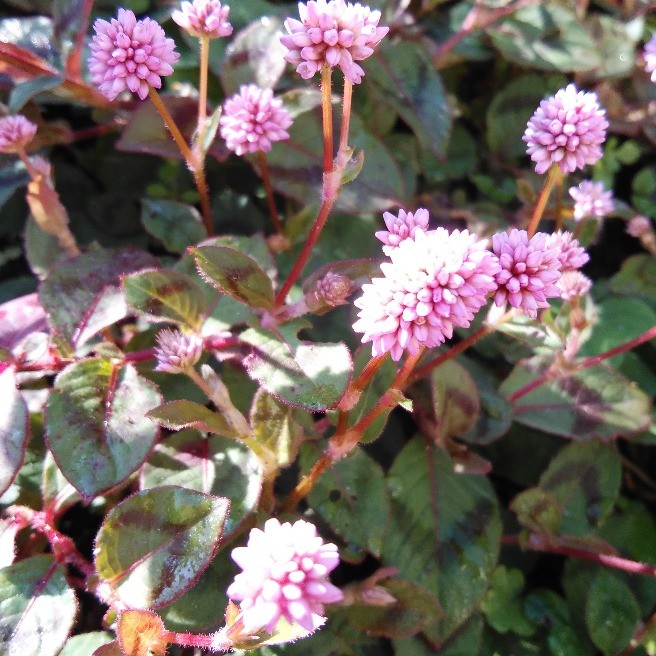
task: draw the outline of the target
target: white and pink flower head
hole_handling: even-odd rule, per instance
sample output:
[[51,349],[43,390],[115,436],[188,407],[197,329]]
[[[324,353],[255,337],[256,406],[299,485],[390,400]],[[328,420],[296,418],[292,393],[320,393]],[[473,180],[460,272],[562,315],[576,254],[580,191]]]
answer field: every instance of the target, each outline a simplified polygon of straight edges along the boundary
[[108,22],[98,18],[94,24],[95,35],[90,46],[92,54],[87,63],[94,82],[109,100],[113,100],[122,92],[128,89],[144,101],[149,91],[149,85],[156,89],[162,88],[161,78],[174,72],[172,66],[177,62],[179,55],[175,50],[174,41],[166,36],[161,26],[155,21],[149,18],[138,20],[131,10],[119,9],[117,18]]
[[37,131],[37,126],[22,115],[11,115],[0,118],[0,153],[13,154],[24,150],[27,145],[32,141]]
[[589,260],[589,256],[585,250],[574,237],[572,233],[568,231],[558,231],[548,236],[547,242],[548,247],[556,250],[561,264],[561,271],[574,270],[578,269],[585,265]]
[[286,522],[281,524],[277,519],[269,519],[262,529],[251,529],[247,546],[234,548],[231,556],[243,571],[235,577],[227,592],[229,598],[240,602],[245,632],[256,632],[263,628],[271,634],[281,617],[291,624],[297,624],[309,631],[314,631],[324,623],[324,604],[341,601],[343,597],[341,590],[329,582],[328,575],[340,562],[336,545],[324,542],[317,534],[315,525],[300,519],[293,524]]
[[643,53],[645,61],[645,71],[651,75],[651,81],[656,83],[656,34],[654,34],[645,45]]
[[362,286],[362,295],[353,303],[360,309],[354,330],[363,334],[362,343],[371,342],[373,356],[388,352],[397,362],[405,351],[415,356],[421,347],[435,347],[452,337],[454,327],[468,328],[474,315],[486,302],[486,296],[496,289],[495,276],[499,270],[497,258],[486,249],[486,241],[481,241],[467,230],[449,232],[442,227],[432,231],[417,230],[413,236],[402,241],[390,253],[390,262],[380,265],[384,276]]
[[604,188],[603,182],[594,182],[590,180],[584,180],[578,186],[574,186],[569,189],[569,193],[575,202],[574,209],[574,220],[580,221],[586,218],[602,218],[613,212],[614,208],[613,192]]
[[183,373],[189,367],[193,367],[198,361],[202,355],[203,343],[201,338],[194,334],[185,334],[178,330],[164,329],[157,334],[157,346],[154,351],[157,362],[155,370],[174,374]]
[[423,208],[418,208],[414,213],[406,212],[401,208],[396,216],[387,211],[382,215],[388,230],[378,231],[374,234],[383,244],[383,252],[387,255],[403,241],[408,238],[413,238],[418,230],[427,231],[429,223],[429,214],[427,209]]
[[558,91],[554,96],[542,101],[527,125],[523,140],[528,144],[527,153],[536,164],[535,171],[541,174],[547,172],[553,164],[557,164],[564,175],[595,163],[602,155],[601,145],[605,142],[608,123],[605,117],[605,110],[600,108],[597,95],[593,92],[578,91],[573,83]]
[[496,275],[498,288],[494,297],[495,304],[501,308],[507,301],[513,308],[520,308],[531,317],[537,317],[537,309],[550,307],[547,298],[561,296],[556,283],[561,274],[560,248],[550,244],[548,235],[544,233],[537,233],[529,239],[526,230],[513,229],[508,233],[498,233],[493,236],[493,250],[499,259],[500,269]]
[[590,290],[592,286],[592,281],[586,276],[578,270],[568,270],[563,272],[557,283],[557,285],[561,292],[561,298],[566,301],[571,301],[575,299],[586,295]]
[[174,22],[191,35],[197,38],[219,38],[228,36],[232,34],[233,28],[228,19],[230,7],[217,0],[193,0],[192,2],[182,1],[180,9],[172,12],[171,16]]
[[292,123],[291,117],[284,107],[280,99],[274,97],[271,89],[263,89],[255,85],[241,85],[239,92],[225,101],[223,108],[223,113],[220,119],[220,133],[225,140],[228,148],[238,155],[260,151],[267,152],[271,149],[273,142],[289,139],[288,129]]
[[305,79],[311,78],[325,65],[340,68],[348,80],[355,84],[359,84],[365,71],[355,62],[367,59],[390,29],[386,27],[378,27],[381,13],[359,3],[348,3],[343,0],[311,0],[305,4],[299,2],[299,11],[300,21],[290,18],[285,21],[285,27],[288,33],[281,37],[281,42],[288,50],[284,60],[296,66],[296,71]]

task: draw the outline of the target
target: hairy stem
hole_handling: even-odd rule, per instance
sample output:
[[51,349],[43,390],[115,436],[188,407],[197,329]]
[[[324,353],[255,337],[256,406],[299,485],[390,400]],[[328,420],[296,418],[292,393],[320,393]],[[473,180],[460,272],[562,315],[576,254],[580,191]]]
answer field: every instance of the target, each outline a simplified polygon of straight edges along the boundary
[[269,211],[272,222],[276,231],[279,235],[283,235],[283,229],[276,206],[270,178],[270,174],[266,155],[262,150],[258,150],[258,155],[262,176],[263,183],[265,188]]
[[155,108],[159,114],[165,126],[169,131],[187,164],[193,172],[196,169],[194,156],[168,109],[165,105],[156,89],[149,84],[149,96]]
[[321,71],[322,114],[323,140],[323,167],[324,175],[331,173],[333,169],[333,129],[332,106],[332,67],[324,64]]
[[529,239],[534,235],[544,212],[548,199],[556,179],[559,175],[558,165],[554,163],[548,172],[542,189],[538,197],[535,208],[528,226],[527,231]]
[[344,78],[343,100],[342,107],[342,120],[340,129],[339,154],[344,153],[348,147],[348,139],[350,124],[353,85],[350,80]]
[[207,105],[208,72],[209,60],[209,52],[210,40],[208,36],[203,36],[199,39],[200,45],[200,63],[199,89],[198,112],[198,132],[201,137],[204,129],[204,125],[206,117]]

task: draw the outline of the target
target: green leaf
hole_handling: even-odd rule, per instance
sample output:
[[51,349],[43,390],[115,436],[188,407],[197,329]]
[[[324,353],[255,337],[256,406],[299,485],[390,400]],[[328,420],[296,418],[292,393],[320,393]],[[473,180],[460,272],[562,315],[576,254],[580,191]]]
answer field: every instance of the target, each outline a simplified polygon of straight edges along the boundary
[[144,462],[153,446],[158,434],[158,427],[145,416],[146,412],[161,403],[161,396],[153,384],[138,375],[136,369],[130,364],[121,365],[103,358],[93,358],[72,363],[58,375],[46,406],[46,440],[63,474],[87,501],[122,482]]
[[238,437],[237,433],[223,416],[198,403],[186,400],[176,400],[159,406],[148,411],[145,415],[163,426],[172,430],[180,430],[184,428],[194,428],[199,430],[229,437]]
[[425,48],[416,41],[397,41],[393,43],[388,40],[382,42],[368,62],[365,80],[377,100],[399,115],[414,132],[422,147],[438,157],[445,155],[451,124],[450,112],[446,91]]
[[532,531],[552,537],[557,536],[562,520],[562,509],[556,500],[547,492],[538,487],[534,487],[523,491],[513,499],[509,508],[515,513],[520,524]]
[[221,246],[203,246],[198,248],[191,249],[201,275],[208,283],[237,300],[251,307],[272,309],[274,299],[272,281],[253,259],[235,249]]
[[103,329],[126,317],[129,312],[119,285],[121,276],[146,268],[157,268],[159,264],[156,258],[142,251],[134,249],[104,250],[86,253],[56,266],[42,283],[39,292],[39,299],[47,313],[51,326],[74,346],[79,346]]
[[288,405],[282,403],[260,388],[253,399],[250,415],[250,423],[255,441],[275,456],[276,463],[280,467],[286,467],[293,463],[297,455],[299,446],[303,438],[303,429],[294,417],[295,411]]
[[29,436],[29,415],[27,405],[17,386],[14,367],[7,367],[0,375],[0,399],[2,399],[2,412],[0,412],[0,497],[11,484],[22,465]]
[[612,573],[602,569],[594,579],[590,587],[585,610],[585,620],[592,639],[596,646],[600,648],[605,656],[618,656],[629,643],[640,618],[640,611],[637,603],[629,587]]
[[150,321],[172,321],[189,327],[196,330],[200,327],[205,309],[205,302],[203,294],[199,287],[189,278],[183,274],[168,270],[148,270],[122,277],[121,282],[126,301],[136,312],[143,315]]
[[497,632],[504,633],[511,631],[521,636],[531,636],[535,631],[537,627],[525,617],[520,596],[524,586],[524,577],[521,571],[517,569],[512,569],[501,565],[496,568],[492,580],[492,585],[484,599],[481,608],[485,614],[488,622]]
[[435,417],[439,434],[442,439],[446,439],[459,436],[472,428],[475,424],[479,415],[480,407],[476,384],[465,368],[454,360],[450,360],[433,370],[431,377],[431,385]]
[[277,273],[276,265],[272,257],[271,252],[264,237],[260,232],[251,236],[239,235],[225,235],[218,237],[214,237],[205,241],[202,246],[218,246],[232,248],[253,259],[266,274],[274,281]]
[[531,73],[514,79],[498,91],[489,105],[486,116],[487,128],[487,140],[491,150],[505,159],[517,158],[526,155],[526,145],[521,138],[525,130],[527,122],[542,99],[554,93],[566,84],[566,79],[561,75],[548,76]]
[[[478,656],[482,637],[483,623],[480,613],[467,621],[454,637],[439,646],[439,656]],[[435,656],[435,647],[426,641],[422,635],[408,638],[394,639],[393,643],[395,656]]]
[[194,584],[199,574],[209,565],[218,547],[230,504],[229,500],[174,486],[166,486],[141,491],[123,501],[108,513],[97,536],[94,554],[98,575],[107,582],[118,599],[132,608],[157,608],[171,602]]
[[262,16],[242,30],[231,37],[230,45],[223,60],[219,74],[226,95],[231,95],[238,92],[241,85],[254,84],[261,88],[274,88],[285,70],[286,64],[283,57],[287,50],[280,42],[280,35],[282,31],[282,20],[274,16]]
[[206,238],[207,234],[200,214],[193,206],[180,202],[168,200],[157,200],[144,198],[142,201],[141,222],[148,233],[160,240],[169,251],[175,253],[183,253],[189,246],[193,245]]
[[62,651],[59,654],[59,656],[91,656],[98,647],[110,643],[113,638],[110,633],[103,631],[96,631],[77,635],[67,640]]
[[43,506],[54,513],[56,516],[60,516],[69,508],[82,499],[76,489],[68,482],[57,465],[51,452],[47,450],[43,462],[43,473],[41,486]]
[[20,113],[20,110],[34,97],[40,93],[53,89],[61,84],[64,79],[62,75],[40,75],[14,86],[9,97],[8,109],[11,114]]
[[336,405],[344,393],[349,382],[352,369],[351,357],[347,347],[342,343],[305,343],[293,338],[285,342],[277,333],[261,328],[252,328],[241,334],[241,341],[253,346],[253,351],[244,360],[244,364],[250,376],[261,384],[271,395],[292,406],[303,407],[313,412],[321,412]]
[[449,457],[433,446],[427,455],[426,441],[418,437],[408,443],[395,460],[388,477],[388,483],[392,498],[392,513],[383,546],[383,563],[400,569],[400,576],[416,582],[438,597],[444,615],[424,631],[433,644],[441,644],[465,623],[486,593],[498,558],[501,524],[498,503],[489,481],[485,477],[455,474]]
[[383,606],[379,606],[355,603],[349,606],[349,619],[355,626],[369,635],[396,638],[404,637],[416,634],[442,614],[439,605],[435,597],[422,587],[412,582],[396,579],[390,579],[378,584],[396,599],[396,603]]
[[58,564],[52,556],[40,555],[28,558],[0,570],[0,607],[3,611],[0,615],[0,652],[7,655],[34,656],[54,656],[59,653],[73,626],[77,608],[74,592],[67,583],[64,566]]
[[652,255],[644,253],[641,253],[631,256],[624,260],[619,272],[612,277],[609,282],[609,286],[611,290],[619,294],[641,296],[651,300],[656,300],[656,260]]
[[257,457],[250,448],[233,440],[215,435],[203,436],[196,430],[183,430],[159,444],[144,466],[141,475],[141,489],[147,489],[169,484],[217,496],[221,495],[231,499],[230,514],[225,524],[224,537],[232,533],[255,508],[259,500],[262,483],[262,468]]
[[[514,403],[516,421],[549,433],[587,442],[595,438],[606,441],[644,431],[651,421],[651,399],[608,364],[601,364],[596,366],[565,374],[554,380],[548,380],[544,384],[519,398]],[[546,372],[547,362],[537,357],[519,363],[503,383],[499,391],[507,397]]]
[[[360,448],[356,447],[347,457],[333,464],[331,468],[323,474],[312,489],[308,497],[309,504],[349,546],[380,556],[384,536],[389,519],[390,503],[382,468]],[[306,474],[321,454],[315,446],[309,444],[302,447],[300,463],[302,471]]]

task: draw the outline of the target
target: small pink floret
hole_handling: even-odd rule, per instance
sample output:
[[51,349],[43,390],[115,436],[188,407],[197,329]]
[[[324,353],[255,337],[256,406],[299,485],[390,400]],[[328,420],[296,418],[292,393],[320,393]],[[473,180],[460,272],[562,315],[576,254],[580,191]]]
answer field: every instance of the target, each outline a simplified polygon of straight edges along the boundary
[[138,21],[131,10],[119,9],[117,18],[108,22],[98,18],[94,24],[95,35],[90,46],[92,54],[87,63],[94,82],[109,100],[114,100],[116,96],[127,89],[139,96],[143,100],[147,97],[150,85],[157,89],[161,88],[161,78],[173,73],[172,65],[177,62],[179,55],[175,50],[174,40],[166,37],[161,25],[149,18]]
[[429,224],[429,214],[427,209],[423,208],[419,208],[413,213],[400,210],[396,217],[388,211],[382,215],[388,230],[382,231],[376,231],[375,236],[384,244],[383,252],[387,255],[403,241],[408,238],[413,238],[418,230],[426,231]]
[[600,108],[596,93],[579,91],[573,83],[542,102],[528,123],[523,139],[528,144],[527,153],[536,164],[535,171],[541,174],[546,172],[556,163],[564,174],[569,173],[595,163],[602,155],[601,146],[605,140],[608,123],[605,117],[605,110]]
[[592,281],[578,270],[569,270],[564,271],[557,284],[561,292],[561,298],[566,301],[571,301],[576,298],[586,295],[590,290],[592,286]]
[[558,231],[548,236],[547,242],[548,247],[556,250],[558,254],[558,258],[561,264],[561,272],[578,269],[585,265],[590,260],[589,256],[585,250],[574,237],[572,233],[568,231]]
[[650,80],[656,83],[656,35],[655,33],[645,45],[643,53],[645,61],[645,71],[651,75]]
[[575,202],[574,209],[574,219],[578,221],[588,218],[602,218],[613,212],[614,208],[613,194],[612,190],[605,190],[603,182],[594,182],[590,180],[584,180],[578,186],[574,186],[569,189],[569,193]]
[[0,118],[0,152],[7,154],[12,154],[23,150],[33,139],[37,131],[37,126],[22,115],[11,115]]
[[241,86],[239,92],[225,101],[223,108],[223,113],[220,119],[220,133],[225,140],[228,148],[238,155],[260,151],[267,152],[271,149],[272,143],[290,138],[287,129],[292,125],[292,119],[280,100],[274,97],[271,89],[264,89],[252,84]]
[[353,327],[356,332],[363,333],[362,343],[371,342],[374,357],[390,351],[391,358],[398,361],[405,351],[415,356],[422,346],[435,347],[452,337],[454,327],[468,328],[476,313],[487,301],[486,297],[496,289],[494,278],[499,270],[497,258],[485,248],[487,242],[466,230],[449,232],[442,227],[432,231],[417,230],[414,235],[403,240],[390,253],[390,261],[381,265],[383,276],[362,287],[362,295],[353,303],[361,310]]
[[336,545],[323,542],[314,525],[303,520],[281,523],[276,519],[269,519],[261,530],[256,528],[251,530],[247,546],[233,549],[232,558],[243,571],[237,575],[227,591],[229,598],[240,602],[245,632],[257,632],[263,628],[271,633],[280,619],[284,618],[289,624],[297,624],[308,631],[314,631],[324,623],[324,604],[339,602],[343,597],[341,590],[329,582],[328,575],[340,562]]
[[188,367],[192,367],[199,361],[203,348],[203,340],[195,334],[185,334],[178,330],[164,329],[157,334],[157,346],[154,351],[157,362],[155,370],[174,374],[183,373]]
[[499,259],[500,269],[496,276],[498,288],[494,298],[495,304],[501,307],[507,302],[514,308],[520,308],[531,317],[537,317],[537,309],[550,307],[547,298],[561,296],[556,283],[561,274],[560,251],[549,243],[549,234],[537,233],[530,240],[525,230],[512,229],[509,233],[498,233],[493,236],[493,250]]
[[643,215],[636,215],[630,219],[627,225],[626,232],[630,235],[636,238],[640,238],[649,233],[652,229],[652,225],[650,219]]
[[214,38],[226,37],[232,34],[233,28],[227,19],[230,9],[229,5],[223,5],[217,0],[193,0],[193,2],[183,1],[180,10],[173,11],[171,15],[174,22],[194,37],[201,38],[205,37]]
[[285,21],[286,35],[281,37],[281,42],[288,50],[284,60],[296,66],[296,71],[305,79],[311,78],[325,65],[332,67],[338,66],[348,80],[355,84],[360,83],[365,71],[355,62],[367,59],[390,29],[386,27],[378,27],[381,13],[359,3],[347,3],[343,0],[312,0],[304,4],[299,2],[299,11],[300,21],[290,18]]

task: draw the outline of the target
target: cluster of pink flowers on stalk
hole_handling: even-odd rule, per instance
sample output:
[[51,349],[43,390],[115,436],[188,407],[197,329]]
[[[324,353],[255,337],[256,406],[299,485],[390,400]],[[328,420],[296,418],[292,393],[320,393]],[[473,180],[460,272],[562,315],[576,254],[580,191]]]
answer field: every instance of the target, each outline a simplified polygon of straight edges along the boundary
[[612,190],[605,190],[603,182],[594,182],[590,180],[584,180],[578,186],[574,186],[569,189],[569,193],[575,202],[574,209],[574,219],[577,221],[590,217],[602,218],[613,212],[614,208],[613,194]]
[[271,89],[264,89],[252,84],[241,86],[240,91],[225,101],[223,109],[223,114],[220,119],[220,133],[225,140],[229,149],[240,155],[259,151],[268,152],[271,148],[273,142],[290,138],[287,129],[292,125],[292,119],[280,100],[274,97]]
[[117,18],[108,22],[98,18],[94,24],[95,35],[90,46],[92,54],[87,63],[94,82],[109,100],[114,100],[118,94],[127,89],[136,94],[143,100],[148,96],[149,85],[157,89],[161,87],[161,77],[170,75],[173,71],[172,65],[178,60],[179,55],[175,50],[174,41],[166,36],[160,25],[155,21],[149,18],[137,20],[133,11],[119,8]]
[[577,270],[571,269],[563,272],[557,284],[560,291],[560,297],[566,301],[571,301],[579,297],[586,295],[590,290],[593,282],[586,276]]
[[394,216],[391,212],[384,212],[383,217],[387,230],[375,232],[375,236],[384,244],[382,248],[384,253],[388,255],[405,239],[414,237],[418,231],[424,231],[428,228],[429,222],[429,214],[427,209],[420,208],[413,213],[400,210],[398,216]]
[[27,145],[32,141],[37,131],[37,126],[22,115],[11,115],[0,118],[0,153],[13,154],[24,150]]
[[545,173],[553,164],[557,164],[563,173],[570,173],[587,165],[594,164],[602,155],[601,146],[605,140],[608,123],[605,117],[605,110],[600,108],[596,93],[579,91],[573,83],[558,91],[554,96],[542,101],[527,125],[523,140],[528,144],[527,153],[536,164],[535,169],[536,173]]
[[251,529],[247,546],[235,548],[232,552],[232,558],[243,570],[229,587],[227,593],[230,598],[241,602],[242,618],[245,632],[257,632],[263,628],[271,634],[282,617],[290,624],[296,623],[308,631],[317,630],[324,622],[324,604],[342,601],[343,593],[328,581],[328,574],[340,563],[337,548],[333,543],[325,543],[317,534],[315,526],[301,519],[292,524],[286,522],[282,524],[276,519],[269,519],[261,529]]
[[372,342],[373,355],[379,355],[389,351],[393,359],[398,361],[406,350],[411,354],[416,354],[421,346],[434,347],[452,336],[454,327],[468,327],[479,309],[486,303],[486,296],[497,288],[493,279],[499,270],[497,258],[486,249],[486,242],[465,230],[450,233],[442,227],[432,231],[417,229],[414,235],[402,241],[389,253],[390,261],[380,265],[385,277],[373,279],[371,283],[363,285],[362,294],[354,303],[360,310],[354,331],[363,333],[362,342]]
[[547,248],[552,249],[556,252],[561,265],[561,272],[578,269],[585,265],[589,260],[589,256],[585,250],[574,237],[572,233],[568,231],[558,231],[547,236]]
[[645,45],[643,53],[645,61],[645,71],[651,74],[651,81],[656,83],[656,35],[655,33]]
[[364,71],[356,62],[366,59],[374,52],[374,48],[388,32],[390,28],[377,26],[382,14],[358,3],[347,3],[343,0],[312,0],[306,4],[299,3],[299,11],[300,21],[290,18],[285,21],[285,27],[288,33],[281,37],[281,42],[288,50],[284,60],[296,66],[296,71],[305,79],[311,78],[325,65],[332,67],[338,66],[348,80],[355,84],[360,83]]
[[156,370],[174,374],[183,373],[189,367],[193,367],[198,361],[202,355],[203,343],[201,338],[194,334],[185,334],[178,330],[164,329],[157,336],[157,346],[154,351],[157,362]]
[[173,11],[171,15],[173,21],[190,34],[198,38],[217,38],[229,36],[234,29],[228,20],[230,7],[217,0],[193,0],[193,2],[185,1],[181,3],[181,9]]

